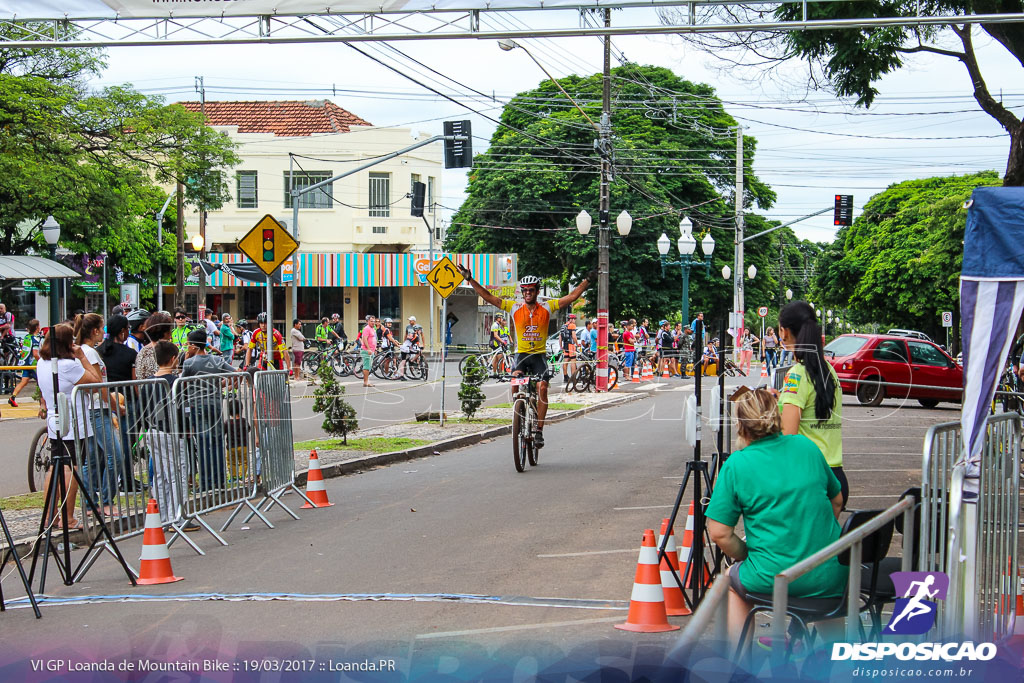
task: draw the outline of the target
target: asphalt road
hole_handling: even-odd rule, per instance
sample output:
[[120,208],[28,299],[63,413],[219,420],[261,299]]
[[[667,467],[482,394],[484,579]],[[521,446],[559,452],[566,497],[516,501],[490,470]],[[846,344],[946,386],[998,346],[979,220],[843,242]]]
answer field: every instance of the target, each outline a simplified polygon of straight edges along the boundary
[[[691,448],[683,446],[680,416],[688,391],[669,385],[649,398],[548,427],[540,465],[520,475],[513,470],[509,437],[428,458],[326,481],[333,508],[302,511],[299,522],[273,511],[274,531],[253,524],[244,531],[237,522],[226,533],[230,547],[219,547],[201,531],[192,535],[208,553],[199,558],[180,542],[171,548],[174,571],[184,582],[132,589],[109,556],[103,556],[82,583],[66,589],[51,578],[48,589],[55,596],[230,594],[346,594],[345,601],[219,601],[185,598],[181,601],[47,606],[40,622],[21,608],[2,615],[8,658],[69,657],[196,658],[206,654],[234,662],[249,657],[349,658],[396,656],[399,670],[410,665],[456,676],[472,668],[474,655],[523,667],[524,676],[543,663],[600,656],[630,657],[645,648],[670,648],[679,633],[638,635],[611,628],[625,613],[598,601],[628,600],[643,528],[656,528],[673,501]],[[844,401],[844,462],[852,488],[851,508],[884,508],[919,479],[922,439],[929,425],[959,417],[954,407],[931,410],[887,402],[875,409],[862,408]],[[142,541],[132,538],[122,547],[134,563]],[[16,579],[5,580],[5,594],[17,593]],[[475,602],[457,596],[487,596]]]

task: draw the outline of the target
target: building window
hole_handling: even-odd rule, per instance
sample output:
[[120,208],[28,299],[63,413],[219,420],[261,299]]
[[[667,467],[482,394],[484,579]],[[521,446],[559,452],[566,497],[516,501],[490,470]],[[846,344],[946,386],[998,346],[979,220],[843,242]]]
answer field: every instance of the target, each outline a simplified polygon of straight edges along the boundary
[[415,187],[416,183],[422,182],[420,174],[411,174],[410,191],[412,195],[415,191]]
[[369,215],[372,217],[386,217],[390,216],[390,173],[369,173]]
[[428,177],[427,188],[426,202],[429,213],[434,213],[435,195],[435,177]]
[[387,234],[387,226],[372,226],[372,233],[377,234]]
[[258,208],[258,196],[257,175],[257,171],[238,171],[236,175],[236,180],[237,190],[236,201],[238,208]]
[[443,239],[443,230],[440,226],[435,229],[435,240],[440,243]]
[[401,287],[359,287],[358,292],[358,315],[360,321],[365,320],[365,315],[373,315],[382,320],[389,317],[395,320],[402,320],[400,304],[401,300]]
[[[329,209],[333,207],[333,182],[316,190],[300,195],[299,200],[299,208],[318,209]],[[299,190],[332,178],[331,171],[306,171],[304,172],[294,172],[295,188]],[[284,172],[284,206],[287,210],[293,207],[291,192],[291,173]]]

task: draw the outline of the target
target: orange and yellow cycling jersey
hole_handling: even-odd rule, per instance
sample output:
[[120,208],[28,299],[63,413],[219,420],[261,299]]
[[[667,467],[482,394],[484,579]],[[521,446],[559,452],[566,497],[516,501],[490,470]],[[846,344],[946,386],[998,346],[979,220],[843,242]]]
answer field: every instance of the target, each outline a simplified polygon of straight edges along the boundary
[[558,310],[558,299],[552,299],[543,304],[538,303],[532,312],[525,303],[519,303],[511,299],[502,299],[501,310],[509,312],[516,342],[516,353],[533,354],[541,354],[546,353],[546,342],[551,314]]

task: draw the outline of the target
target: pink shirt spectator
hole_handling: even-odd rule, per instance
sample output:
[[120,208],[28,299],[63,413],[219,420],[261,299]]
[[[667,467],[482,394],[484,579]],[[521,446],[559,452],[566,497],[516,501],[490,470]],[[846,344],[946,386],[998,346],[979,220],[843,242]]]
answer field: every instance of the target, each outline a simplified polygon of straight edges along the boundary
[[377,339],[376,332],[371,325],[366,325],[360,335],[362,349],[371,353],[376,351]]

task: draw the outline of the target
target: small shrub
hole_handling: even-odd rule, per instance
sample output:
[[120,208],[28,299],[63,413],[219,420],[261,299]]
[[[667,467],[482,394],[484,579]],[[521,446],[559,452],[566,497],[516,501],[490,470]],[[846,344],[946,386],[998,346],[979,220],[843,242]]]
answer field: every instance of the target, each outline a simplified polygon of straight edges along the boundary
[[344,387],[339,384],[329,362],[323,362],[320,367],[318,373],[320,383],[314,392],[313,411],[324,415],[322,426],[323,430],[333,436],[341,436],[347,446],[347,434],[358,429],[357,414],[355,408],[346,402],[342,397],[345,391]]

